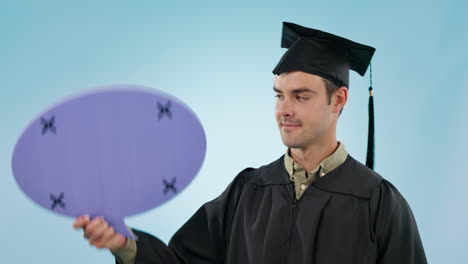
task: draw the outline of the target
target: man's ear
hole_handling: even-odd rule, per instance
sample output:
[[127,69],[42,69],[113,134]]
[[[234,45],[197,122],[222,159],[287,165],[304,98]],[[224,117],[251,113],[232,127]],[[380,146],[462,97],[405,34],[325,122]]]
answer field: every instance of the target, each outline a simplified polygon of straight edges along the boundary
[[338,88],[333,95],[333,102],[332,100],[333,106],[333,111],[334,113],[338,113],[341,112],[345,105],[347,101],[348,97],[348,91],[347,87],[343,86],[342,86]]

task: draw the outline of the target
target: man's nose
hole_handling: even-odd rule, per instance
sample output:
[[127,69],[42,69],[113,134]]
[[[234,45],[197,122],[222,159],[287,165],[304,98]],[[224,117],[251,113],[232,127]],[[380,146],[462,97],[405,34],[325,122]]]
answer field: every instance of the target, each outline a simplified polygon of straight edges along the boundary
[[294,113],[294,109],[293,105],[290,101],[290,100],[285,99],[281,101],[280,101],[278,106],[278,110],[281,116],[292,116]]

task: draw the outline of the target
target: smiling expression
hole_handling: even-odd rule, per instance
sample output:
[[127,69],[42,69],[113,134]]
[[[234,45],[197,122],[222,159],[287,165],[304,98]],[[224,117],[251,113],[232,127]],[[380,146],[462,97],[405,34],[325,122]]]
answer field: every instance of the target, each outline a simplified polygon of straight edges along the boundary
[[294,71],[275,76],[274,89],[277,99],[275,107],[275,115],[282,139],[283,143],[290,148],[306,148],[313,144],[321,144],[335,137],[336,129],[336,123],[340,110],[344,105],[337,104],[337,99],[333,94],[331,103],[329,103],[325,85],[321,77],[311,74],[299,71]]

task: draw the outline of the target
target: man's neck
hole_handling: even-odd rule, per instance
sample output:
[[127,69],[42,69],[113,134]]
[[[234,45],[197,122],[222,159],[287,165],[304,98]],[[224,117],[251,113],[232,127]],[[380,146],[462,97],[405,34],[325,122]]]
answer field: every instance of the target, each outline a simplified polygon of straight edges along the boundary
[[311,145],[305,148],[291,148],[290,153],[295,162],[299,163],[306,171],[311,171],[315,169],[322,161],[331,155],[335,152],[339,145],[338,141],[335,139],[333,142],[321,145]]

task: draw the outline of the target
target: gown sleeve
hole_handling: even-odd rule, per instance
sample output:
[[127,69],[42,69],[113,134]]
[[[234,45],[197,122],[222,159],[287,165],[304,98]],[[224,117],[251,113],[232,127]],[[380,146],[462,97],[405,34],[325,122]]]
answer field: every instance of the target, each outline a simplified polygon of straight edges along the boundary
[[241,194],[244,178],[248,168],[237,175],[235,179],[219,197],[203,205],[175,234],[167,245],[156,237],[141,231],[134,229],[132,230],[137,237],[137,252],[135,264],[151,263],[164,264],[205,264],[224,263],[225,252],[230,234],[231,221],[237,207],[237,203]]
[[370,202],[371,217],[373,218],[371,221],[374,237],[377,243],[377,248],[378,252],[377,259],[377,264],[392,264],[396,263],[403,264],[426,264],[427,262],[425,254],[415,219],[409,206],[405,199],[391,183],[383,179],[382,181],[372,196]]

